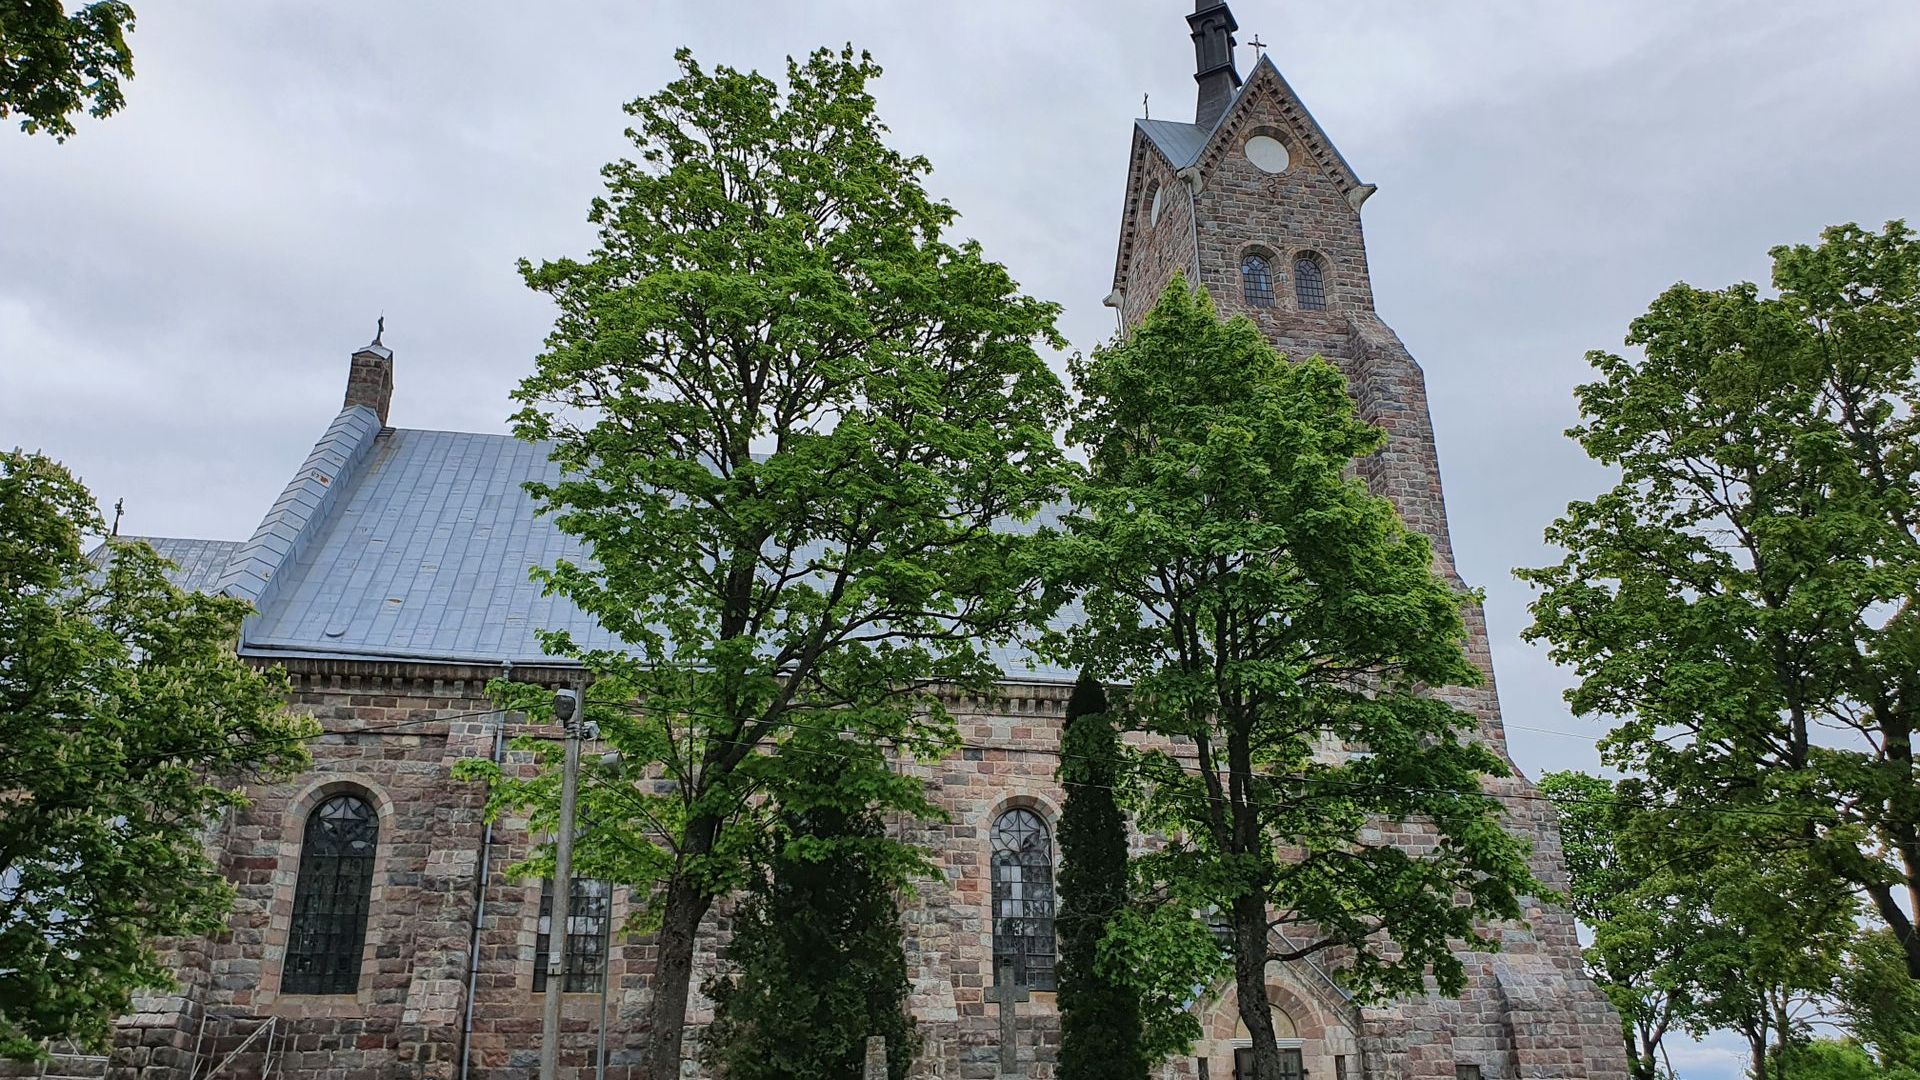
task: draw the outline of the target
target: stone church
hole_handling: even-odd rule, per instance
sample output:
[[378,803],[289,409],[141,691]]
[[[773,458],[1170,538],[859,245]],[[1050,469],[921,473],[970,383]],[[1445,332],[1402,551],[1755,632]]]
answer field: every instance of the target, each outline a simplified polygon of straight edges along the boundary
[[[583,645],[612,644],[597,626],[529,581],[528,568],[585,554],[535,510],[522,482],[555,476],[544,448],[505,436],[389,427],[396,357],[378,340],[350,356],[345,400],[257,528],[245,542],[152,538],[185,586],[241,596],[256,605],[237,646],[242,657],[289,672],[295,705],[322,723],[311,772],[289,783],[253,788],[250,805],[212,826],[208,840],[239,896],[224,933],[168,945],[178,990],[142,999],[118,1030],[111,1075],[166,1080],[224,1076],[501,1080],[530,1076],[537,1061],[549,890],[502,872],[528,853],[531,838],[512,823],[484,824],[482,785],[452,780],[449,766],[521,735],[558,735],[492,710],[482,688],[499,675],[563,685],[574,672],[539,649],[536,628],[568,628]],[[1343,368],[1363,417],[1390,433],[1388,449],[1360,466],[1366,481],[1430,539],[1441,570],[1456,580],[1422,370],[1374,309],[1360,212],[1371,193],[1268,57],[1243,79],[1234,63],[1236,21],[1220,0],[1200,0],[1188,22],[1197,57],[1195,119],[1134,121],[1110,304],[1123,326],[1138,321],[1177,271],[1205,285],[1223,314],[1248,316],[1288,355],[1323,354]],[[920,771],[951,821],[910,829],[941,866],[906,912],[913,1009],[926,1040],[922,1076],[985,1079],[1002,1071],[993,958],[1021,956],[1029,999],[1015,1007],[1017,1075],[1050,1077],[1059,1035],[1051,985],[1053,834],[1062,796],[1052,774],[1070,676],[1013,655],[999,696],[956,705],[963,754]],[[1583,971],[1568,911],[1530,899],[1524,924],[1499,927],[1502,952],[1468,956],[1466,992],[1362,1006],[1312,962],[1274,967],[1269,977],[1290,1077],[1335,1080],[1625,1077],[1618,1018]],[[638,1063],[653,954],[647,939],[619,932],[631,900],[623,889],[579,881],[567,932],[563,1073],[627,1080]],[[1194,1003],[1206,1033],[1191,1055],[1164,1065],[1163,1076],[1223,1080],[1240,1075],[1244,1042],[1229,984]],[[1506,802],[1509,827],[1533,842],[1535,873],[1551,886],[1566,880],[1550,812],[1519,775],[1489,784]],[[1505,746],[1484,620],[1470,611],[1471,654],[1489,680],[1460,698],[1496,750]],[[720,934],[717,914],[704,929],[703,965],[712,965]],[[695,1024],[710,1006],[695,993]]]

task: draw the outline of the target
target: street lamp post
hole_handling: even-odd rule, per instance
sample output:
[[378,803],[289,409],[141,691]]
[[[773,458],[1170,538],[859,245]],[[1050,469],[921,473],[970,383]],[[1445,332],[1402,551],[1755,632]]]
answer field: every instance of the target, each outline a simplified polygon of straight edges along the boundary
[[540,1080],[557,1080],[562,995],[565,978],[564,959],[570,910],[573,842],[582,735],[585,727],[576,692],[569,689],[556,690],[553,705],[554,715],[563,727],[565,748],[549,935],[540,1068]]

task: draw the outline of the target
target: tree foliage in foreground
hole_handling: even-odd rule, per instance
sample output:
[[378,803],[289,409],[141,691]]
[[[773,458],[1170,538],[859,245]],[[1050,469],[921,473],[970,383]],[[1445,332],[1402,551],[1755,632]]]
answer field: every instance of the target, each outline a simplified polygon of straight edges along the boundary
[[[927,161],[889,149],[868,88],[880,69],[850,49],[789,62],[784,87],[757,73],[702,68],[683,49],[678,80],[628,106],[639,159],[605,167],[606,194],[591,207],[599,239],[589,257],[521,266],[527,282],[559,308],[545,351],[519,388],[515,432],[548,448],[564,475],[530,487],[541,509],[593,556],[544,568],[538,576],[625,645],[547,634],[549,651],[584,663],[595,681],[595,714],[638,778],[621,792],[589,791],[605,850],[583,841],[600,874],[657,897],[658,956],[644,1074],[655,1080],[678,1077],[695,930],[715,899],[743,885],[794,758],[778,751],[823,731],[925,757],[945,752],[953,726],[933,687],[986,691],[1000,675],[989,651],[1034,621],[1040,591],[1023,553],[1034,541],[994,528],[994,522],[1025,517],[1057,494],[1068,467],[1053,440],[1066,394],[1036,349],[1057,341],[1054,305],[1031,299],[973,243],[944,238],[956,212],[924,191]],[[550,777],[498,785],[495,808],[552,809]],[[872,776],[875,809],[925,813],[915,782]]]
[[1066,794],[1057,830],[1061,849],[1058,983],[1061,1035],[1058,1070],[1061,1080],[1146,1080],[1149,1062],[1142,1052],[1142,1021],[1138,996],[1129,979],[1099,964],[1101,940],[1117,929],[1129,905],[1128,826],[1116,795],[1120,771],[1120,740],[1108,712],[1107,694],[1097,679],[1082,674],[1069,701],[1062,736],[1059,774]]
[[[1358,419],[1341,374],[1318,357],[1290,364],[1243,318],[1221,323],[1205,293],[1177,280],[1133,334],[1074,366],[1083,398],[1069,440],[1087,450],[1091,475],[1074,490],[1058,575],[1081,588],[1086,620],[1061,642],[1066,658],[1099,677],[1131,683],[1123,713],[1129,727],[1171,738],[1180,751],[1141,751],[1130,763],[1141,828],[1173,839],[1139,861],[1150,889],[1178,913],[1216,908],[1229,918],[1235,986],[1261,1080],[1279,1080],[1279,1062],[1265,980],[1268,962],[1337,957],[1345,985],[1364,999],[1423,990],[1426,976],[1450,992],[1464,984],[1455,942],[1495,949],[1483,920],[1519,917],[1518,893],[1535,888],[1522,842],[1501,827],[1499,806],[1481,782],[1506,771],[1499,757],[1470,738],[1474,718],[1425,691],[1479,681],[1464,653],[1463,598],[1433,572],[1430,545],[1348,472],[1356,459],[1379,450],[1385,434]],[[1419,855],[1370,829],[1382,820],[1426,822],[1433,848]]]
[[[703,1040],[704,1062],[725,1080],[842,1080],[861,1075],[867,1036],[885,1037],[889,1080],[905,1080],[921,1045],[907,1006],[910,990],[900,920],[896,844],[887,838],[881,818],[844,780],[844,758],[823,753],[798,768],[797,786],[785,791],[766,869],[755,877],[734,917],[734,933],[725,952],[729,971],[710,980],[704,989],[715,1002],[715,1017]],[[842,749],[840,754],[865,754],[869,766],[884,767],[877,752]]]
[[1827,229],[1818,245],[1775,247],[1771,298],[1748,282],[1713,291],[1676,284],[1632,324],[1627,341],[1644,355],[1588,354],[1600,377],[1578,391],[1584,422],[1570,432],[1595,460],[1620,470],[1620,483],[1591,502],[1573,502],[1546,536],[1569,554],[1557,565],[1520,572],[1539,588],[1528,637],[1551,643],[1553,659],[1574,668],[1581,682],[1568,696],[1577,713],[1621,719],[1601,745],[1609,764],[1644,778],[1661,804],[1755,810],[1798,822],[1787,838],[1834,894],[1862,890],[1902,948],[1909,977],[1920,979],[1920,784],[1913,761],[1915,724],[1920,718],[1920,297],[1920,241],[1896,221],[1877,234],[1850,225]]
[[69,11],[63,0],[0,0],[0,120],[18,113],[23,132],[46,131],[61,141],[77,132],[70,116],[83,111],[97,118],[108,117],[125,105],[120,82],[133,76],[132,53],[125,36],[134,29],[134,9],[123,0],[96,0]]
[[78,480],[51,459],[17,450],[0,455],[0,762],[0,987],[0,1055],[31,1058],[45,1039],[102,1043],[137,989],[168,986],[169,974],[152,947],[154,937],[209,934],[220,928],[233,893],[202,847],[203,831],[222,811],[244,804],[237,779],[285,776],[304,766],[310,723],[284,712],[284,678],[248,667],[232,652],[246,603],[183,592],[166,581],[166,563],[145,543],[110,541],[101,567],[84,554],[85,537],[103,532],[92,497]]
[[1540,783],[1559,815],[1575,914],[1592,932],[1592,944],[1583,951],[1589,970],[1621,1014],[1631,1073],[1637,1080],[1652,1080],[1666,1073],[1663,1038],[1677,1029],[1697,1037],[1719,1027],[1735,1030],[1747,1041],[1755,1078],[1787,1076],[1790,1052],[1805,1042],[1819,1003],[1833,992],[1855,938],[1857,905],[1851,894],[1832,892],[1805,853],[1790,842],[1778,817],[1652,805],[1641,781],[1615,782],[1578,773],[1552,773]]

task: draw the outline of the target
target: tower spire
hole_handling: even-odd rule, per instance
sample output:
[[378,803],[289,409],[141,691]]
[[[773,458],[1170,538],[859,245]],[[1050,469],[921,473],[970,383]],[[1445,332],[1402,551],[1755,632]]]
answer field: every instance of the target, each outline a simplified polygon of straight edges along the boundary
[[1232,33],[1239,28],[1225,0],[1196,0],[1194,13],[1187,17],[1196,54],[1197,109],[1195,123],[1204,128],[1212,128],[1231,102],[1242,81],[1235,64],[1234,51],[1236,43]]

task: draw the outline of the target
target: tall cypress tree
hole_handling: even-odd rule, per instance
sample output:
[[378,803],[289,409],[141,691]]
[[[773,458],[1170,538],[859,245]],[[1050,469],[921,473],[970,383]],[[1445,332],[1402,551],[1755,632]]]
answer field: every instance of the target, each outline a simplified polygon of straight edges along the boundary
[[1062,1080],[1145,1080],[1148,1070],[1142,1047],[1141,1009],[1133,988],[1101,973],[1097,963],[1099,941],[1127,906],[1128,846],[1126,822],[1114,796],[1119,772],[1119,737],[1107,711],[1107,698],[1099,681],[1083,672],[1070,699],[1063,736],[1060,773],[1067,795],[1058,830],[1061,848],[1058,997],[1063,1032],[1057,1076]]

